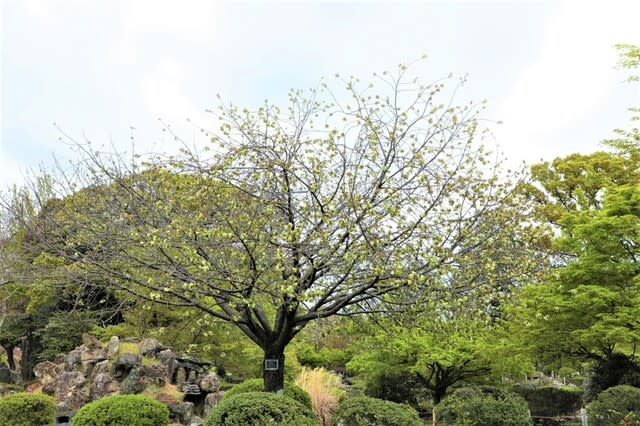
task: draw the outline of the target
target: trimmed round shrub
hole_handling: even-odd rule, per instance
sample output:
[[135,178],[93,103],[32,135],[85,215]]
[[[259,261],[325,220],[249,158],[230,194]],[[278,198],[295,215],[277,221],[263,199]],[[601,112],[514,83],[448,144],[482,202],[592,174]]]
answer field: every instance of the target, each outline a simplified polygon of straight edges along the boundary
[[311,410],[300,403],[286,396],[268,392],[245,392],[223,398],[219,404],[213,409],[205,422],[205,426],[271,426],[276,425],[299,426],[319,426],[319,422]]
[[527,402],[518,394],[491,387],[473,387],[456,389],[452,394],[445,397],[435,408],[437,420],[449,424],[453,424],[461,426],[528,426],[532,424],[529,414]]
[[[232,387],[232,388],[225,392],[223,399],[242,393],[253,392],[262,392],[264,388],[263,381],[262,379],[250,379],[239,384]],[[284,395],[300,403],[306,407],[312,410],[312,404],[311,399],[308,393],[298,386],[290,382],[284,382]]]
[[[553,417],[571,415],[575,414],[582,407],[582,392],[580,388],[574,387],[565,387],[561,388],[553,387],[539,387],[523,385],[513,387],[513,391],[523,397],[527,402],[532,416]],[[539,422],[545,424],[556,424],[559,422],[549,421],[545,421]]]
[[355,397],[351,398],[345,398],[340,404],[333,420],[333,425],[348,426],[423,426],[424,422],[420,418],[415,410],[408,405],[367,397]]
[[85,405],[73,416],[72,423],[75,426],[166,426],[169,422],[169,410],[165,405],[151,398],[141,395],[114,395],[102,398]]
[[55,403],[52,397],[42,394],[35,394],[23,392],[9,395],[0,398],[0,423],[15,426],[39,426],[52,425],[54,422],[55,408]]
[[589,424],[596,426],[608,426],[631,425],[636,426],[640,425],[640,389],[638,388],[626,385],[620,385],[608,389],[600,393],[588,408],[589,418]]

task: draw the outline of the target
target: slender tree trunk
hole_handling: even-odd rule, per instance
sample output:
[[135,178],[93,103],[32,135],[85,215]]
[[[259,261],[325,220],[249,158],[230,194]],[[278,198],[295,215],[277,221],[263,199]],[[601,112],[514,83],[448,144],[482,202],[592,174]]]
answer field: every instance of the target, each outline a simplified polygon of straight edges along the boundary
[[263,370],[264,390],[267,392],[281,392],[284,388],[284,372],[285,362],[284,347],[277,346],[271,347],[265,350],[264,355]]
[[21,348],[22,353],[21,362],[21,375],[23,380],[27,381],[36,378],[34,374],[33,369],[36,363],[37,348],[38,344],[38,340],[31,331],[28,331],[22,343]]
[[16,366],[14,357],[14,353],[13,353],[15,346],[6,346],[5,349],[7,356],[7,360],[10,371],[11,370],[15,372],[16,370]]

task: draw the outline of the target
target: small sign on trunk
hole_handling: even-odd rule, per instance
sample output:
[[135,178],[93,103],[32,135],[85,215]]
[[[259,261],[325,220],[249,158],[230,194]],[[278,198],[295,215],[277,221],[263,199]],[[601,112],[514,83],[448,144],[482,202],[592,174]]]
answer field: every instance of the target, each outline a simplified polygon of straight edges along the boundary
[[277,359],[265,359],[264,365],[265,367],[265,371],[278,371],[279,369],[279,360]]

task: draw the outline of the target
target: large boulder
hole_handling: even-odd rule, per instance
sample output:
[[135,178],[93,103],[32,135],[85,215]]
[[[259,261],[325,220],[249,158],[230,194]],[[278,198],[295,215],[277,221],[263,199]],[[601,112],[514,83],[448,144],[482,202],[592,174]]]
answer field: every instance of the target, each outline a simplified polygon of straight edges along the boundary
[[199,379],[198,383],[199,386],[202,392],[211,393],[219,391],[220,386],[220,381],[216,373],[210,372]]
[[169,380],[173,380],[174,374],[177,366],[176,355],[171,349],[165,349],[157,354],[157,358],[160,362],[166,369]]
[[123,394],[135,394],[143,392],[148,387],[152,385],[162,387],[167,383],[166,371],[163,366],[158,364],[159,365],[146,365],[133,368],[122,383],[121,389]]
[[96,400],[109,395],[116,394],[120,392],[120,385],[110,374],[102,372],[95,375],[91,383],[90,390],[90,400]]
[[109,341],[107,345],[107,356],[110,358],[114,358],[118,355],[120,346],[120,342],[118,337],[116,336],[112,336]]
[[194,405],[190,402],[182,402],[174,404],[168,404],[168,407],[170,415],[170,419],[184,425],[190,425],[193,414]]
[[77,371],[64,371],[58,375],[54,392],[58,411],[63,412],[75,412],[83,405],[89,402],[89,392],[86,386],[86,379],[82,373]]
[[217,392],[207,394],[204,401],[204,416],[207,417],[210,411],[217,406],[220,401],[224,395],[224,391],[215,391]]
[[141,358],[139,354],[126,352],[119,355],[114,363],[113,362],[112,374],[115,378],[122,379],[128,376],[129,372],[135,367],[139,366],[141,362]]
[[168,349],[160,343],[157,339],[153,338],[143,338],[140,343],[140,354],[145,355],[156,354],[166,349]]

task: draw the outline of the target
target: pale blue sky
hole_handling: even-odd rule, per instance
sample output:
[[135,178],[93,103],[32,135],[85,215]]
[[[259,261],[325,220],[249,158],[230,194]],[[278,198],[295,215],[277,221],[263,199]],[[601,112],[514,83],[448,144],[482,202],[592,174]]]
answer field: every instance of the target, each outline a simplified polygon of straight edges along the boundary
[[214,122],[203,110],[216,105],[216,92],[240,105],[255,105],[264,99],[283,100],[288,89],[315,86],[321,78],[338,73],[366,78],[374,71],[389,69],[427,53],[429,59],[416,69],[424,81],[434,80],[451,73],[470,75],[463,97],[490,101],[485,117],[505,124],[492,126],[498,142],[511,161],[549,159],[575,151],[597,150],[598,142],[629,122],[626,107],[640,104],[638,87],[623,83],[624,74],[613,69],[617,56],[611,45],[622,42],[640,44],[640,1],[376,1],[301,1],[15,0],[2,0],[2,61],[0,159],[0,183],[20,182],[25,169],[51,163],[52,155],[73,160],[73,155],[61,141],[53,122],[78,139],[85,137],[120,150],[130,149],[130,126],[134,126],[138,150],[171,151],[175,145],[160,131],[159,117],[170,123],[186,140],[200,140],[199,132],[184,120],[188,117],[203,127]]

